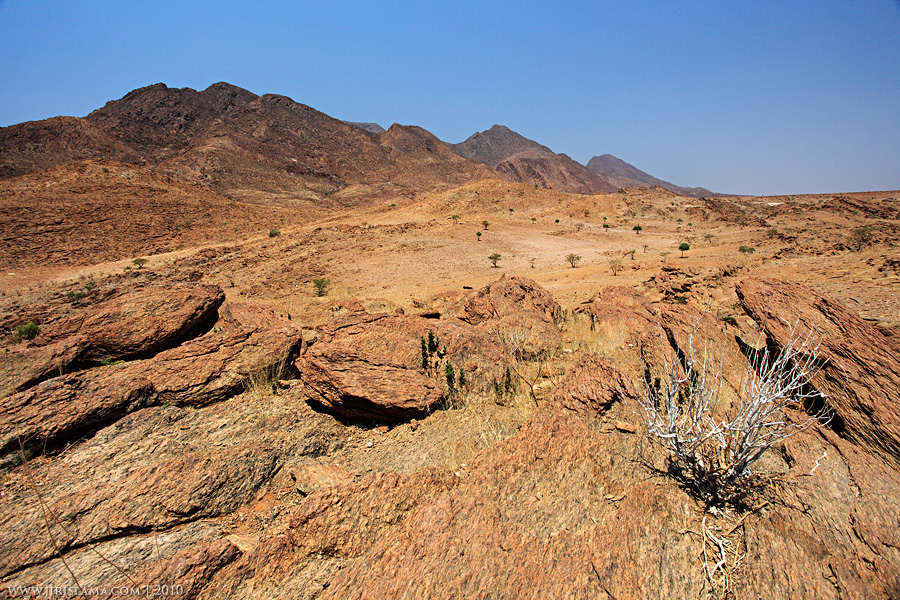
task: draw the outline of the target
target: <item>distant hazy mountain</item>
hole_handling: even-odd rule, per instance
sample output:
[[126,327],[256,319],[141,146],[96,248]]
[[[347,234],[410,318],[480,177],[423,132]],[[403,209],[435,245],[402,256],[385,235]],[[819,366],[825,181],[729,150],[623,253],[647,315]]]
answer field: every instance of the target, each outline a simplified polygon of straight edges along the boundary
[[587,168],[594,172],[607,178],[610,183],[620,188],[633,188],[659,186],[677,193],[682,196],[697,197],[705,197],[717,195],[703,187],[692,188],[680,186],[661,180],[646,173],[610,154],[605,154],[601,156],[594,156],[587,164]]
[[488,130],[476,133],[463,142],[449,145],[458,155],[494,168],[499,173],[509,180],[565,192],[584,194],[614,192],[619,188],[608,181],[604,176],[596,174],[564,154],[558,154],[546,147],[515,132],[504,126],[495,125]]
[[356,126],[367,131],[375,133],[383,133],[386,131],[383,127],[376,123],[344,121],[345,123]]

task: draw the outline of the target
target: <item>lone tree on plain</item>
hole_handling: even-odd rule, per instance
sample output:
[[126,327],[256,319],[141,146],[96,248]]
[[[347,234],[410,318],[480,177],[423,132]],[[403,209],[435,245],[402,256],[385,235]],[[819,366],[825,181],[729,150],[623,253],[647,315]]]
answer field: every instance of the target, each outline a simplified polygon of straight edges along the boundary
[[678,248],[681,252],[681,257],[684,257],[684,252],[689,250],[690,248],[690,244],[686,242],[681,242]]
[[498,261],[502,258],[500,254],[499,253],[495,253],[491,255],[487,258],[492,262],[494,268],[498,268]]
[[479,243],[482,235],[482,234],[479,230],[478,232],[476,232],[476,238]]
[[569,262],[572,268],[575,268],[577,263],[581,260],[582,256],[572,253],[571,253],[566,256],[566,261]]
[[633,228],[634,231],[639,235],[642,230],[642,226],[640,225],[635,225]]
[[610,227],[608,223],[603,223],[603,227],[604,231],[608,231],[609,227]]
[[751,254],[755,252],[755,248],[753,247],[743,245],[739,247],[739,252],[740,252],[745,255],[747,255]]
[[143,258],[136,258],[131,262],[140,270],[147,261],[148,263],[147,259]]
[[672,252],[668,251],[661,251],[660,254],[662,258],[662,262],[665,263],[666,261],[666,257]]
[[483,225],[485,231],[486,229],[487,231],[489,224],[490,223],[486,220],[484,220],[480,223]]
[[451,216],[451,218],[454,222],[455,224],[459,222],[460,216],[456,214],[455,214]]
[[610,259],[608,262],[610,268],[614,277],[617,275],[618,270],[620,270],[622,266],[623,259],[617,258],[615,259]]
[[327,292],[327,288],[330,284],[330,280],[326,278],[317,278],[313,280],[314,289],[315,287],[316,296],[321,297],[325,296]]

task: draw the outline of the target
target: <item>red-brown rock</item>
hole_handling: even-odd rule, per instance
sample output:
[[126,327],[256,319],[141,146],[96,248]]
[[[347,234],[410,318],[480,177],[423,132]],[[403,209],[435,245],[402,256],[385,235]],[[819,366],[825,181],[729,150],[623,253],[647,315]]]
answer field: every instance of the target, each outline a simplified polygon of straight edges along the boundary
[[103,301],[80,308],[64,317],[42,324],[40,335],[28,344],[16,348],[6,355],[0,373],[0,397],[22,390],[46,378],[107,359],[124,360],[150,357],[162,350],[172,347],[196,334],[199,330],[215,321],[218,309],[224,299],[224,293],[218,286],[187,284],[171,284],[144,287],[119,293],[113,292]]
[[812,330],[821,344],[821,359],[826,362],[811,381],[815,388],[826,395],[828,405],[833,408],[837,419],[831,424],[849,439],[868,448],[895,466],[900,466],[900,412],[897,407],[900,396],[900,360],[895,343],[876,328],[836,301],[799,284],[769,279],[746,279],[737,284],[736,290],[748,314],[764,327],[766,334],[781,347],[788,343],[793,327],[801,336]]
[[[440,405],[448,393],[444,371],[446,362],[450,362],[456,372],[465,366],[468,390],[487,390],[493,379],[501,377],[502,352],[494,337],[481,329],[457,322],[383,313],[379,314],[355,314],[336,318],[323,327],[322,337],[295,363],[307,388],[310,400],[341,416],[356,419],[372,419],[392,422],[421,417]],[[436,361],[430,371],[422,370],[421,339],[428,336],[429,330],[435,334],[446,351],[445,357]]]
[[564,380],[557,386],[553,396],[554,402],[567,409],[578,412],[593,413],[600,413],[606,410],[616,401],[633,403],[638,397],[629,376],[612,359],[594,353],[586,355],[571,369]]

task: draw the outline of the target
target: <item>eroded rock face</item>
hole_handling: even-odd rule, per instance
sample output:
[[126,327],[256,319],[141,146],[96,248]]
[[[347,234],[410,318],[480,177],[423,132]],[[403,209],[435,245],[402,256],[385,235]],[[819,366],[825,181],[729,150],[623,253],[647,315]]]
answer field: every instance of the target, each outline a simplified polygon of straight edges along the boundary
[[26,345],[16,347],[4,357],[3,366],[0,370],[0,397],[25,389],[45,379],[83,365],[96,364],[105,359],[124,360],[150,357],[187,339],[217,319],[217,310],[224,300],[224,293],[217,285],[171,284],[160,286],[149,286],[118,294],[114,292],[101,302],[83,307],[64,317],[42,324],[40,335]]
[[616,401],[633,403],[638,397],[630,378],[614,361],[607,357],[593,353],[585,356],[572,368],[554,392],[553,397],[554,402],[563,407],[577,412],[600,413],[608,409]]
[[157,403],[199,407],[222,401],[254,385],[269,385],[268,381],[290,368],[291,361],[299,350],[301,331],[268,312],[268,320],[258,311],[237,309],[228,312],[230,326],[227,331],[211,332],[159,353],[149,359],[102,367],[52,379],[5,399],[0,407],[0,468],[19,463],[19,438],[23,441],[26,459],[42,452],[55,450],[94,432],[130,412]]
[[52,379],[27,390],[6,398],[0,404],[0,469],[19,464],[22,451],[27,460],[44,451],[54,451],[67,443],[72,443],[133,411],[154,404],[157,399],[157,391],[149,379],[122,365],[117,365]]
[[517,346],[523,357],[530,358],[557,350],[561,344],[561,336],[556,325],[562,309],[549,292],[532,280],[517,276],[504,275],[501,279],[469,294],[448,306],[441,318],[458,320],[481,328],[503,338],[521,338],[523,342]]
[[[487,390],[492,381],[501,377],[502,352],[497,342],[486,332],[465,324],[405,315],[381,314],[353,314],[335,319],[323,328],[321,339],[295,362],[311,400],[337,415],[353,419],[371,419],[392,422],[421,417],[440,405],[449,395],[445,374],[445,363],[450,362],[456,373],[465,369],[468,390]],[[421,339],[428,336],[429,331],[435,333],[447,355],[433,361],[433,369],[422,369]]]
[[812,380],[812,385],[828,396],[827,401],[839,419],[832,424],[849,439],[868,448],[896,467],[900,467],[900,412],[897,408],[900,395],[900,355],[894,341],[838,302],[799,284],[769,279],[746,279],[737,285],[736,290],[748,314],[764,327],[767,335],[781,348],[789,343],[792,327],[796,324],[797,333],[803,335],[812,330],[816,338],[821,341],[821,358],[826,362]]

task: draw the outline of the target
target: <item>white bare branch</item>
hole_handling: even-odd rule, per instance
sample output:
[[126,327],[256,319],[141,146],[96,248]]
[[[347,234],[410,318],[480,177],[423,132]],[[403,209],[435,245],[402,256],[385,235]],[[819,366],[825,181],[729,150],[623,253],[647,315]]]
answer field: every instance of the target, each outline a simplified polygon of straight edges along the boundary
[[[695,342],[699,319],[691,327],[686,356],[664,357],[665,383],[653,386],[648,379],[639,402],[650,435],[665,447],[676,469],[692,483],[705,501],[711,504],[734,501],[743,497],[755,483],[750,466],[770,448],[814,424],[827,418],[824,397],[809,385],[810,379],[823,365],[819,343],[813,329],[802,334],[798,319],[792,326],[788,342],[775,352],[766,345],[751,354],[741,381],[739,405],[731,418],[717,418],[711,414],[721,388],[723,361],[705,343],[698,360]],[[783,410],[790,405],[816,406],[808,417],[798,422],[790,421]],[[761,333],[756,348],[763,341]]]

